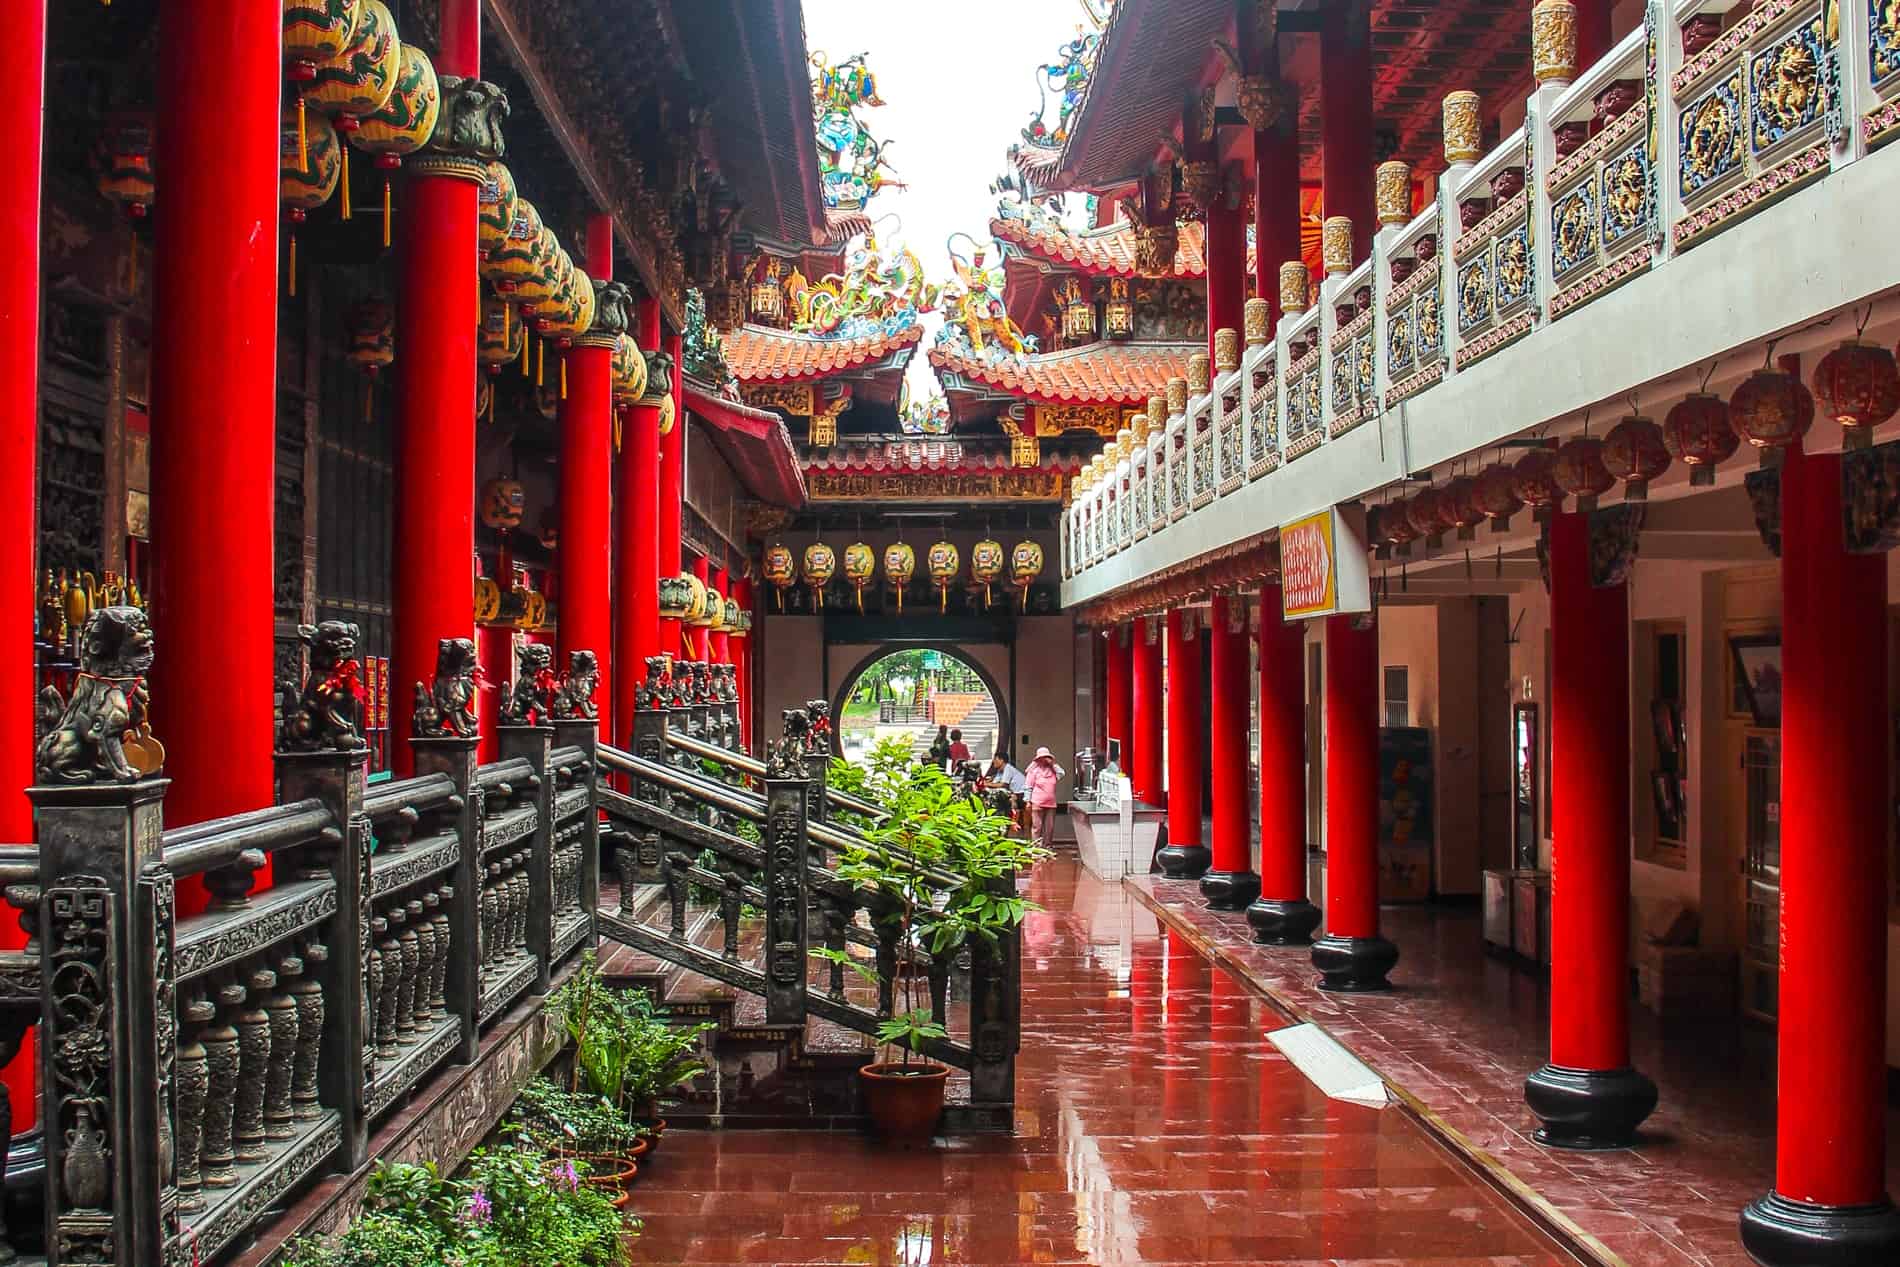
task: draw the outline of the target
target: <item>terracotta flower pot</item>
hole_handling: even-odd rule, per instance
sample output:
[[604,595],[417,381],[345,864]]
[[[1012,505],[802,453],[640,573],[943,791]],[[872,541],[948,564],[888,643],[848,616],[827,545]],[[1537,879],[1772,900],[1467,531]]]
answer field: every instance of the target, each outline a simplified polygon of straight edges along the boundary
[[864,1066],[859,1071],[866,1110],[876,1133],[888,1140],[900,1143],[922,1143],[934,1134],[942,1111],[948,1074],[948,1067],[933,1062],[913,1063],[908,1066],[898,1063],[875,1063]]

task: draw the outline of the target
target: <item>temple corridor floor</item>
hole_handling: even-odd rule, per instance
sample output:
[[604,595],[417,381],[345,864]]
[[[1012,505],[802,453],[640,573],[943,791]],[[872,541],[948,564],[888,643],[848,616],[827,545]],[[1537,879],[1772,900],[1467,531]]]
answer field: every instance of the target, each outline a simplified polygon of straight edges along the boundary
[[854,1134],[675,1131],[635,1190],[632,1209],[646,1221],[633,1255],[642,1264],[830,1263],[899,1265],[1057,1263],[1140,1264],[1220,1263],[1377,1265],[1568,1264],[1575,1261],[1395,1106],[1382,1110],[1327,1099],[1264,1038],[1284,1020],[1178,937],[1168,937],[1118,886],[1096,881],[1067,853],[1040,867],[1028,887],[1043,909],[1024,930],[1023,1048],[1018,1063],[1016,1137],[960,1140],[903,1153]]

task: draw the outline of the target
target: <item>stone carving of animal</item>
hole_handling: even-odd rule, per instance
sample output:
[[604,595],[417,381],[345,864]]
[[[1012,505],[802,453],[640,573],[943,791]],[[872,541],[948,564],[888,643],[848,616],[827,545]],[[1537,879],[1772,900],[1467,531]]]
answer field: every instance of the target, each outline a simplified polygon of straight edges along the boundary
[[416,683],[413,734],[419,738],[472,738],[478,734],[479,724],[476,703],[476,652],[473,639],[447,638],[439,640],[437,665],[433,684]]
[[361,630],[353,622],[325,621],[317,625],[299,625],[298,637],[310,650],[309,669],[300,694],[292,683],[284,683],[284,717],[280,742],[285,751],[356,750],[368,746],[360,732],[362,703],[366,693],[358,678],[359,668],[356,653]]
[[552,716],[565,719],[591,719],[597,716],[595,698],[599,685],[599,671],[596,653],[590,650],[575,650],[570,653],[568,672],[562,678],[552,704]]
[[815,699],[807,702],[806,708],[810,721],[810,726],[805,749],[810,752],[823,752],[829,749],[831,736],[830,705],[827,699]]
[[771,747],[767,762],[766,774],[769,779],[802,779],[806,777],[803,759],[808,747],[811,728],[811,720],[807,709],[784,709],[781,741]]
[[668,657],[661,655],[646,657],[646,677],[636,690],[636,708],[643,710],[666,707],[665,691]]
[[502,720],[509,725],[544,725],[550,718],[559,684],[552,670],[552,649],[544,644],[523,642],[516,648],[516,676],[512,689],[507,696],[502,711]]
[[[35,750],[36,776],[44,783],[134,782],[157,772],[162,765],[162,748],[150,739],[145,720],[148,699],[144,679],[154,660],[155,642],[146,614],[136,607],[112,606],[95,609],[85,620],[79,639],[79,670],[70,698],[60,701],[55,687],[42,694],[42,709],[49,715],[57,708]],[[136,750],[128,755],[128,739],[139,741]]]

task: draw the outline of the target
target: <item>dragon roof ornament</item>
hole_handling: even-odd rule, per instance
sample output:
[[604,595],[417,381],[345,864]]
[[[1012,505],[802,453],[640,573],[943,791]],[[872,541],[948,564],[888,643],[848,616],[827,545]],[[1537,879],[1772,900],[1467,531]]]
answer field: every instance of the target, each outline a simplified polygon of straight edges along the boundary
[[877,141],[858,117],[858,109],[884,105],[876,92],[876,79],[866,65],[867,54],[859,53],[833,66],[824,52],[811,54],[816,135],[820,154],[820,179],[823,202],[828,210],[859,211],[885,184],[899,184],[886,174],[892,169],[883,154],[889,143]]

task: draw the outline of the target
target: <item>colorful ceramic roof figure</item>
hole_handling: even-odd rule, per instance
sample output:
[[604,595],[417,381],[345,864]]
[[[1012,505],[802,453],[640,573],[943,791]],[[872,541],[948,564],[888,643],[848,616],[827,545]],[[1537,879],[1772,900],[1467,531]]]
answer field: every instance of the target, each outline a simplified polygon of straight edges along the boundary
[[[956,234],[945,244],[957,278],[945,286],[940,302],[945,322],[937,337],[937,347],[955,349],[959,354],[980,359],[1019,356],[1036,351],[1036,340],[1024,333],[1009,316],[1004,299],[1005,276],[1002,267],[986,265],[986,250],[966,234]],[[955,242],[959,236],[972,242],[968,256],[960,255]]]
[[[1099,41],[1099,20],[1094,31],[1078,25],[1075,38],[1058,47],[1055,60],[1036,67],[1036,80],[1041,96],[1039,107],[1030,124],[1021,131],[1024,140],[1034,146],[1058,149],[1066,142],[1070,118],[1080,103],[1090,75]],[[1047,123],[1051,91],[1059,93],[1058,114],[1053,128]]]
[[[845,251],[841,272],[828,273],[814,284],[795,263],[778,284],[783,300],[777,305],[785,325],[792,333],[822,337],[849,339],[895,335],[916,325],[919,316],[936,308],[940,289],[926,281],[921,263],[907,246],[881,251],[874,234],[867,234],[862,244]],[[763,254],[753,261],[747,280],[755,292],[761,284],[769,286],[777,261]],[[758,314],[762,308],[755,294],[753,309]]]
[[932,391],[926,400],[916,401],[911,398],[909,381],[906,380],[898,401],[898,423],[904,435],[942,435],[950,433],[952,420],[948,403],[940,391]]
[[884,104],[876,94],[876,80],[865,64],[865,54],[858,54],[832,66],[824,53],[812,53],[810,60],[817,72],[813,81],[816,137],[819,151],[821,191],[826,209],[861,209],[882,186],[891,182],[885,174],[889,166],[882,154],[886,144],[877,141],[857,116],[858,107],[874,107]]

